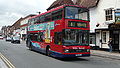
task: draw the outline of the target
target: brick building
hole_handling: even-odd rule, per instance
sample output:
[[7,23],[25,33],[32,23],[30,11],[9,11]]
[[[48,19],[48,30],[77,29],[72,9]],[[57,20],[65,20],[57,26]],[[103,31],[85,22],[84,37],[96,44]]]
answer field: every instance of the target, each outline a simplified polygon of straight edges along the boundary
[[6,27],[8,26],[2,26],[1,31],[1,33],[5,38],[6,34]]
[[11,35],[18,35],[20,31],[20,22],[24,19],[22,18],[19,19],[12,25],[10,29],[11,33]]
[[28,20],[30,17],[34,16],[36,15],[31,14],[23,18],[20,22],[20,35],[22,40],[25,40],[27,32]]
[[10,36],[11,33],[10,28],[11,30],[11,26],[3,26],[1,30],[1,32],[4,38],[5,37]]

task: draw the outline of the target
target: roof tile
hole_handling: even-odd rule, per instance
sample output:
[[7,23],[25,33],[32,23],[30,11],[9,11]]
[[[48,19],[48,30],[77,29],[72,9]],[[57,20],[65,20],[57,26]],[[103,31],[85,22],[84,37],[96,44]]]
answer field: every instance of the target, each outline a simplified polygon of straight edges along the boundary
[[72,0],[57,0],[53,2],[47,10],[49,10],[56,7],[66,4],[72,4],[73,5],[74,4]]
[[100,0],[77,0],[76,4],[81,6],[89,8],[97,6],[97,5],[99,1]]

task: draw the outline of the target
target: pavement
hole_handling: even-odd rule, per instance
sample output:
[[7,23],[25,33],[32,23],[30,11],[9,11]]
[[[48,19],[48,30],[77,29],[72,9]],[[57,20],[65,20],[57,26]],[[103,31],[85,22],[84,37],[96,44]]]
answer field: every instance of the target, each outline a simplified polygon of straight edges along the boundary
[[100,57],[113,59],[120,60],[120,53],[118,52],[112,51],[114,52],[109,52],[101,50],[91,50],[91,54],[92,56],[96,56]]

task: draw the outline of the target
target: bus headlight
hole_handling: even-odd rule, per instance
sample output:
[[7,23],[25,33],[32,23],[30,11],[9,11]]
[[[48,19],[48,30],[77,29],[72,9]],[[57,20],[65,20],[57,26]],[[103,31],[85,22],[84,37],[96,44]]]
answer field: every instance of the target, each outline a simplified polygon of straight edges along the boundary
[[87,49],[87,52],[90,52],[90,49]]
[[65,49],[64,52],[67,53],[70,51],[67,49]]

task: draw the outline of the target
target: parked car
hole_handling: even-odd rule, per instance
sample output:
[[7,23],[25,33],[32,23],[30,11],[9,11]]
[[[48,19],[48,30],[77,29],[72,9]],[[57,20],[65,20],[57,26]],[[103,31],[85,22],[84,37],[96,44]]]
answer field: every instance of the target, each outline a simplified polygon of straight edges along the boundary
[[6,40],[7,41],[11,41],[11,37],[7,37]]
[[3,40],[3,37],[1,35],[0,38],[1,39]]
[[12,43],[20,43],[20,37],[12,37],[11,42]]

